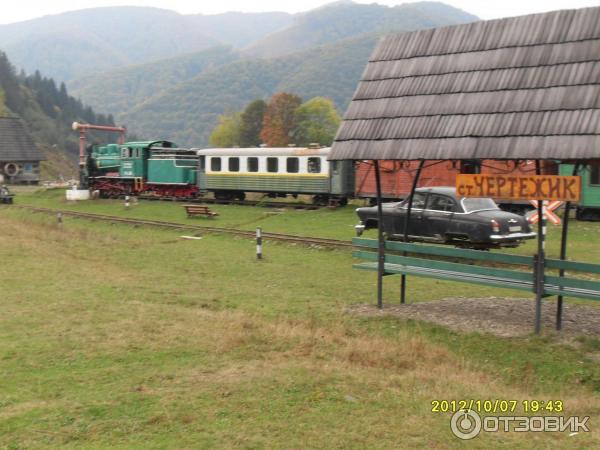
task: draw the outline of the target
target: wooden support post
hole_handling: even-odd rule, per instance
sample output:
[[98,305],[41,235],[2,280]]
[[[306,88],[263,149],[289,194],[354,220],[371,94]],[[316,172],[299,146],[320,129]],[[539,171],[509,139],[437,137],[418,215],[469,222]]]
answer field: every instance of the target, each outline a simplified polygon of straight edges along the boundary
[[[411,191],[409,195],[407,210],[404,223],[404,242],[409,242],[409,230],[410,218],[412,209],[414,193],[416,189],[425,160],[420,160],[411,188]],[[401,289],[400,298],[401,304],[405,304],[406,282],[406,275],[402,273],[401,278]],[[403,252],[404,257],[407,252]]]
[[375,176],[376,184],[377,206],[378,228],[378,260],[377,283],[377,305],[379,309],[383,308],[383,277],[385,269],[385,245],[383,227],[382,196],[379,161],[374,159]]
[[[542,300],[544,289],[544,285],[545,247],[545,233],[546,223],[543,205],[543,199],[538,199],[538,214],[539,218],[538,225],[538,247],[535,270],[536,276],[535,290],[536,296],[535,319],[535,333],[538,334],[541,332],[541,318]],[[535,160],[536,175],[541,175],[541,165],[540,160]]]
[[[560,259],[565,261],[566,257],[567,243],[569,220],[571,205],[571,201],[566,201],[561,237],[561,242]],[[560,331],[562,328],[563,296],[559,295],[557,300],[556,321],[556,330]],[[577,176],[580,164],[578,160],[574,165],[572,175]],[[564,269],[559,269],[559,277],[564,277],[565,273]]]

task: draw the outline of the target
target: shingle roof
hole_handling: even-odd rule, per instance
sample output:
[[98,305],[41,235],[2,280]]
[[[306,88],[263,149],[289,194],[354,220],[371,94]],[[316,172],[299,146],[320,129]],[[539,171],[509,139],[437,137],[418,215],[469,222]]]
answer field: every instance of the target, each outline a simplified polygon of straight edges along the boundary
[[334,142],[330,159],[581,159],[600,158],[600,7],[532,15],[399,34],[383,38],[372,54]]
[[35,145],[31,136],[28,132],[22,120],[18,118],[10,117],[0,117],[0,161],[39,161],[45,159],[43,155]]

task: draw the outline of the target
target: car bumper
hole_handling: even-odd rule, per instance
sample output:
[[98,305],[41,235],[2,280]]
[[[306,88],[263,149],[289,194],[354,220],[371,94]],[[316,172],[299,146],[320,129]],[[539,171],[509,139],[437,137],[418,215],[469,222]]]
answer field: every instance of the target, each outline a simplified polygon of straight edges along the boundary
[[532,232],[527,233],[513,233],[505,235],[491,235],[490,240],[494,242],[503,242],[518,241],[528,239],[532,239],[536,237],[538,233]]

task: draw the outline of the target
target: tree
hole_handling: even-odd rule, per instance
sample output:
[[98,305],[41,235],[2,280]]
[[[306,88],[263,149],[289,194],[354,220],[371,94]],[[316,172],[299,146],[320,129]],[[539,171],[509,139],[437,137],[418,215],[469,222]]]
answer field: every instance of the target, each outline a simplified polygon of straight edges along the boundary
[[294,140],[297,145],[306,146],[312,143],[317,143],[327,146],[331,145],[341,121],[332,101],[322,97],[316,97],[300,105],[295,111],[296,127],[294,131]]
[[241,115],[240,140],[240,147],[254,147],[259,146],[262,142],[260,135],[263,126],[264,116],[268,106],[264,100],[260,99],[252,102],[247,106]]
[[240,145],[240,141],[241,113],[235,112],[236,113],[221,115],[219,118],[219,122],[212,132],[209,138],[209,142],[211,146],[224,148],[238,146]]
[[284,147],[291,143],[292,134],[295,128],[295,110],[300,106],[302,102],[301,98],[293,94],[285,93],[281,92],[274,95],[271,99],[265,113],[263,123],[263,128],[260,134],[262,141],[271,147]]

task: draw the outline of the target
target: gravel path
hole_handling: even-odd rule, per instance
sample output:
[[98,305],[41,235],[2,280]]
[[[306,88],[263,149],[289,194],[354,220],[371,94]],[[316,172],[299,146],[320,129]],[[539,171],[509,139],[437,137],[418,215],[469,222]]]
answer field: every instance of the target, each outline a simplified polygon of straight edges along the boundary
[[[349,313],[372,316],[384,316],[388,315],[421,320],[445,326],[454,330],[466,332],[475,331],[484,332],[503,337],[525,336],[533,333],[535,314],[535,299],[491,297],[489,298],[446,298],[441,300],[402,305],[386,305],[381,311],[374,305],[354,305],[348,308]],[[569,339],[582,335],[600,339],[600,307],[569,303],[567,299],[563,305],[563,327],[560,338]],[[556,300],[544,299],[542,311],[543,333],[555,333]]]

